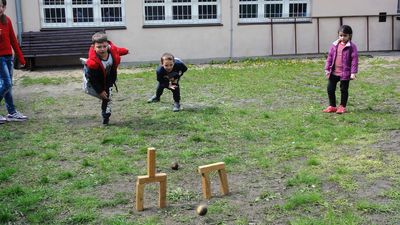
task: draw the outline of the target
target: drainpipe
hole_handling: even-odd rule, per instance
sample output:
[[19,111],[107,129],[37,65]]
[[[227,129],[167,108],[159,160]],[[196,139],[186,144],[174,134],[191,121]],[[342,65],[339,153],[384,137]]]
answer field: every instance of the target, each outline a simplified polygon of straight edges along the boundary
[[22,17],[21,0],[16,0],[16,9],[17,25],[17,32],[18,40],[21,45],[22,42],[22,34],[23,30]]
[[229,55],[230,53],[230,57],[232,60],[233,54],[233,0],[230,0],[230,51]]

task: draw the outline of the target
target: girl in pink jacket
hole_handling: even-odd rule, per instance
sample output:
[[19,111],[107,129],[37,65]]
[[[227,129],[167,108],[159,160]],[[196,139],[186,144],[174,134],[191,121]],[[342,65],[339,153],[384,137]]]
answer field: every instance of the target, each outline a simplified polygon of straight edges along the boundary
[[[358,71],[358,53],[356,45],[351,41],[352,37],[352,28],[347,25],[342,25],[338,31],[339,39],[334,42],[330,48],[325,67],[325,73],[328,80],[327,91],[329,99],[329,106],[322,112],[331,113],[336,113],[341,114],[346,112],[346,107],[348,99],[348,92],[350,80],[356,79],[356,74]],[[336,97],[335,93],[337,84],[340,80],[340,85],[341,99],[339,107],[336,107]]]

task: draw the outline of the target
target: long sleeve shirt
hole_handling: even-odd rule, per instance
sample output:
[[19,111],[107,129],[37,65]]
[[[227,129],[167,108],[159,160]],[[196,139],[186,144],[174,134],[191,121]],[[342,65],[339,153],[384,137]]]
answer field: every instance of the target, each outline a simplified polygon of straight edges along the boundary
[[19,61],[21,65],[25,65],[26,63],[23,55],[14,32],[13,28],[12,23],[9,17],[6,17],[6,23],[4,24],[0,22],[0,56],[12,55],[14,49],[15,54]]

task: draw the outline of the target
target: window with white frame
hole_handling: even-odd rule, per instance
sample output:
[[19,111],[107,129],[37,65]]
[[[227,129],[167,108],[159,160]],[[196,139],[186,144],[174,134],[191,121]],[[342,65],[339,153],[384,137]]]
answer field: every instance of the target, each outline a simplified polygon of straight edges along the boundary
[[78,27],[94,27],[117,26],[125,26],[124,9],[124,0],[40,0],[42,28]]
[[310,9],[311,11],[310,2],[312,0],[239,0],[239,21],[245,23],[271,22],[271,20],[275,22],[293,22],[294,20],[299,21],[308,21],[310,16]]
[[144,0],[144,25],[167,25],[190,24],[199,24],[220,23],[221,19],[220,10],[220,4],[221,0]]

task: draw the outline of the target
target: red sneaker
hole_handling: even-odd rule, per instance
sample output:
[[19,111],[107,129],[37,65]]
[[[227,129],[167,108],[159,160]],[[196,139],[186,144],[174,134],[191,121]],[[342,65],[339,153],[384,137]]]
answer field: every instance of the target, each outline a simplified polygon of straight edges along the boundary
[[337,112],[337,108],[332,106],[328,106],[327,108],[323,110],[323,112],[328,113],[332,113]]
[[340,105],[337,110],[336,113],[338,114],[342,114],[346,112],[346,108],[344,106]]

